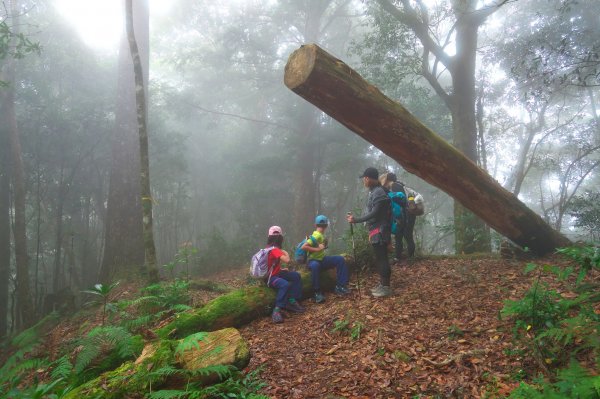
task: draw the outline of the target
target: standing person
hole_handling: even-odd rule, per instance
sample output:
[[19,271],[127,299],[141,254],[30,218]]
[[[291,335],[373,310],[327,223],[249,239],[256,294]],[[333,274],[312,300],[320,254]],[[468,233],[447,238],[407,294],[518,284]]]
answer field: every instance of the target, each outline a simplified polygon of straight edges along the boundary
[[301,313],[306,310],[297,302],[301,299],[302,293],[302,285],[300,273],[281,268],[281,263],[290,263],[290,257],[287,251],[281,249],[284,237],[281,227],[277,226],[271,226],[268,231],[267,247],[273,247],[269,253],[267,262],[268,266],[267,278],[266,282],[269,287],[277,289],[275,307],[272,313],[272,319],[274,323],[283,323],[283,318],[281,312],[282,309],[286,309],[292,312]]
[[377,169],[369,166],[360,177],[363,181],[364,186],[369,189],[369,194],[367,203],[366,214],[360,217],[354,217],[351,213],[347,217],[348,223],[357,223],[366,222],[367,228],[369,232],[369,240],[373,248],[375,254],[378,270],[380,277],[380,284],[372,289],[372,295],[376,297],[383,297],[392,295],[392,291],[390,286],[391,270],[389,263],[387,251],[388,245],[391,240],[391,201],[385,189],[378,180],[379,176]]
[[307,240],[301,248],[308,252],[308,267],[311,272],[311,279],[314,292],[314,299],[316,303],[323,303],[325,298],[320,288],[320,270],[336,267],[336,281],[335,294],[344,295],[351,293],[348,287],[349,278],[348,269],[343,256],[325,256],[325,249],[327,249],[327,240],[324,235],[329,223],[328,218],[323,215],[318,215],[315,220],[316,229],[311,235],[315,239],[317,246],[315,247],[311,245],[311,240]]
[[407,205],[404,214],[403,223],[399,224],[397,232],[395,236],[395,263],[400,263],[403,250],[403,238],[407,242],[407,254],[409,259],[414,258],[416,245],[414,239],[414,228],[417,216],[424,214],[424,200],[421,194],[401,182],[397,181],[397,176],[393,173],[388,173],[383,184],[389,189],[394,192],[400,192],[404,193],[407,199]]

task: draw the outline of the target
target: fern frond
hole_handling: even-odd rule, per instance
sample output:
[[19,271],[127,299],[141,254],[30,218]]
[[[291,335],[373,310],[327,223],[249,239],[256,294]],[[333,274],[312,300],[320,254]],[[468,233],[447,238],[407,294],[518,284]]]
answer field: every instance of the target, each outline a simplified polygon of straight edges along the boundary
[[82,346],[82,350],[78,354],[75,363],[74,368],[75,374],[80,374],[101,352],[101,342],[91,339],[88,336],[86,341],[85,338],[80,342]]
[[51,372],[51,377],[53,380],[57,380],[60,378],[66,379],[70,375],[73,370],[73,366],[66,355],[65,355],[52,363],[53,368]]
[[159,312],[158,314],[150,315],[145,315],[132,320],[124,321],[123,326],[129,330],[135,330],[143,326],[145,326],[152,323],[156,318],[161,317],[158,315],[162,315],[163,312]]
[[11,345],[20,349],[31,348],[39,342],[39,337],[37,332],[34,328],[30,328],[25,330],[11,340]]
[[95,328],[89,332],[87,336],[81,339],[79,343],[83,348],[77,357],[74,368],[75,372],[79,375],[102,351],[102,349],[116,349],[120,357],[125,358],[133,355],[134,352],[132,344],[133,338],[132,334],[122,327],[110,326],[104,326]]
[[232,376],[237,369],[233,366],[217,365],[212,365],[206,367],[195,370],[187,371],[192,376],[206,376],[215,374],[219,376],[219,378],[223,380]]
[[153,295],[146,295],[148,296],[143,296],[130,301],[129,302],[129,306],[136,306],[148,304],[158,305],[160,301],[160,300],[157,296]]
[[149,399],[173,399],[188,398],[190,394],[190,391],[174,390],[162,390],[158,391],[155,391],[145,396]]
[[186,351],[192,349],[192,348],[199,349],[199,342],[204,341],[204,340],[208,334],[207,332],[198,332],[187,337],[180,341],[177,346],[175,350],[175,354],[181,354]]
[[20,378],[26,371],[39,369],[48,367],[48,359],[28,359],[26,360],[22,360],[18,363],[14,364],[10,369],[4,370],[3,366],[0,381],[1,382],[8,382],[13,380],[16,378],[20,381]]
[[167,377],[183,373],[183,371],[174,367],[170,365],[167,365],[155,370],[148,374],[152,377]]
[[182,304],[177,304],[171,307],[171,309],[177,313],[184,312],[189,310],[193,308],[192,307],[188,305]]

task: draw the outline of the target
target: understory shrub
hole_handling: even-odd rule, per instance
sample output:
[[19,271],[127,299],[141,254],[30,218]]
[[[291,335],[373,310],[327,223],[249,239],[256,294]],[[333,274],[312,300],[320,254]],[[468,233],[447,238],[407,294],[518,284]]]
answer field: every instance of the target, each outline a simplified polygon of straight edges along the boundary
[[600,315],[598,311],[600,303],[600,284],[592,279],[586,279],[593,269],[596,274],[600,268],[600,251],[598,247],[588,246],[562,248],[557,251],[574,262],[568,266],[538,265],[531,263],[526,266],[525,273],[538,272],[536,280],[520,300],[507,300],[501,314],[513,321],[513,335],[516,345],[523,349],[520,353],[532,359],[537,366],[536,371],[540,374],[530,383],[524,382],[511,394],[511,398],[600,398],[600,378],[597,374],[600,367]]

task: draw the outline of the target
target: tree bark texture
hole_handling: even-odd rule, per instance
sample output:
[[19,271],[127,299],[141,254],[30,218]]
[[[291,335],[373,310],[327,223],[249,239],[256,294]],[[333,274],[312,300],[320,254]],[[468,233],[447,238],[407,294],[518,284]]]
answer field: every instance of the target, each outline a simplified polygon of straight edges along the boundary
[[543,221],[541,217],[527,207],[472,161],[421,123],[403,107],[384,95],[343,62],[312,43],[301,47],[290,56],[285,69],[285,82],[286,86],[377,147],[401,164],[404,168],[446,192],[499,232],[519,245],[530,248],[534,253],[542,255],[562,246],[569,245],[570,241]]
[[[143,233],[144,250],[145,260],[145,271],[152,282],[158,280],[158,272],[156,262],[156,252],[153,233],[152,198],[150,183],[149,155],[148,144],[147,115],[147,109],[144,73],[141,59],[134,31],[133,20],[133,13],[132,0],[126,0],[126,19],[127,33],[133,65],[135,84],[135,92],[140,153],[140,177]],[[148,74],[148,68],[145,73]]]
[[[135,91],[135,81],[131,56],[127,36],[123,35],[119,56],[118,94],[115,116],[115,128],[112,139],[111,148],[112,160],[110,174],[108,201],[105,220],[104,252],[100,272],[100,279],[104,282],[109,282],[116,276],[143,269],[144,253],[140,176],[140,154]],[[134,28],[144,69],[148,71],[148,5],[146,0],[139,0],[134,3]]]

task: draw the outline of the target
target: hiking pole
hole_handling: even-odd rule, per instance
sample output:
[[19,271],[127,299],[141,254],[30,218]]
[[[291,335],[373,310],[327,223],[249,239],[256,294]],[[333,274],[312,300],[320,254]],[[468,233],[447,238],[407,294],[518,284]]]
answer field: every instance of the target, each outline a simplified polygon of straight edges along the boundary
[[[353,223],[350,223],[350,228],[352,245],[354,262],[355,266],[357,269],[357,286],[359,298],[359,303],[361,300],[360,277],[360,269],[358,266],[356,254],[355,242],[354,235],[353,227]],[[352,215],[352,212],[347,212],[348,216]]]

